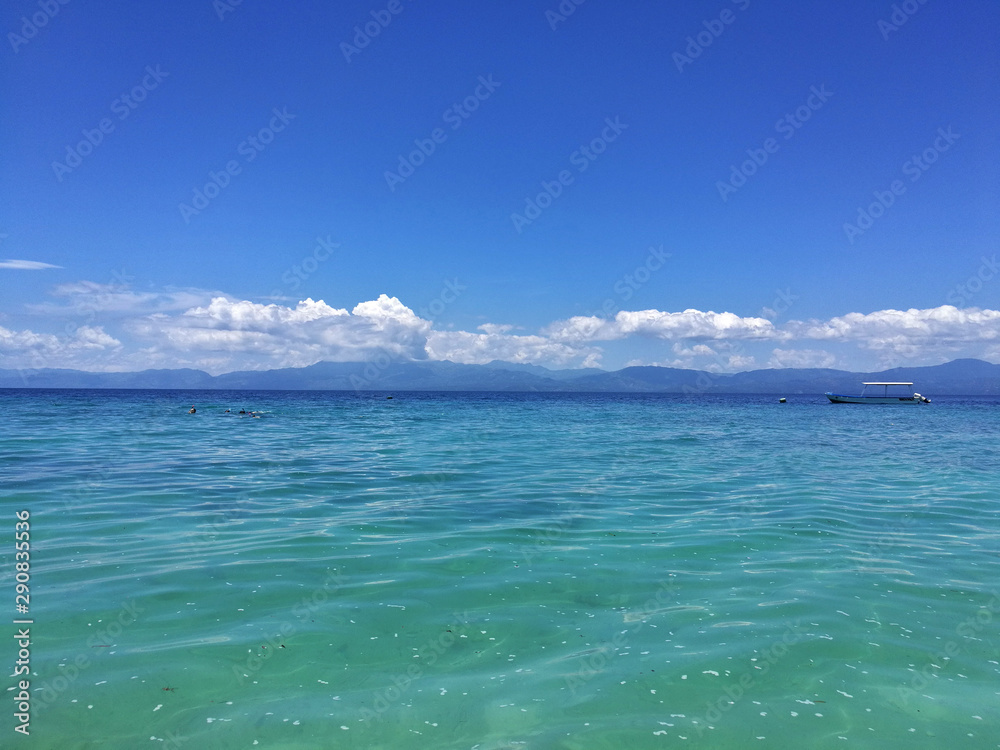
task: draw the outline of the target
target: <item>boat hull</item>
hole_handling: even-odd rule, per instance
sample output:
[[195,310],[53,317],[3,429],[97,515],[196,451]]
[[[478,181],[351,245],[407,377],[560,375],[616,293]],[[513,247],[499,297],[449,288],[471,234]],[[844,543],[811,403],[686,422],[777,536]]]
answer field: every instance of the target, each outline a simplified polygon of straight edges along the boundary
[[825,394],[832,403],[871,404],[917,404],[921,403],[921,399],[915,396],[899,397],[871,396],[853,396],[829,393]]

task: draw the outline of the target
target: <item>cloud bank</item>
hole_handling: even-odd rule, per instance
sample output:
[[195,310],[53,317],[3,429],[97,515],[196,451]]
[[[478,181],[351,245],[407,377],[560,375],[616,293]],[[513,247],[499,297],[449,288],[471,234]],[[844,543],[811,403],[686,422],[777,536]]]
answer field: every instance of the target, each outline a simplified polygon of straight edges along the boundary
[[138,293],[125,286],[79,282],[57,286],[51,294],[58,301],[29,308],[42,321],[77,319],[57,333],[0,327],[0,367],[10,369],[62,367],[100,371],[193,367],[215,374],[234,370],[302,367],[321,361],[368,361],[378,357],[402,361],[441,360],[480,365],[495,360],[562,368],[600,366],[611,346],[643,347],[651,356],[619,360],[626,364],[656,364],[724,372],[766,367],[837,367],[854,370],[849,352],[865,352],[903,364],[931,364],[960,356],[1000,357],[1000,311],[946,305],[934,308],[850,313],[825,320],[791,320],[779,325],[765,318],[690,309],[677,312],[654,310],[620,311],[612,317],[580,316],[554,321],[537,332],[516,332],[510,324],[484,323],[476,331],[442,330],[387,293],[346,310],[309,297],[292,305],[258,303],[204,290],[180,288]]

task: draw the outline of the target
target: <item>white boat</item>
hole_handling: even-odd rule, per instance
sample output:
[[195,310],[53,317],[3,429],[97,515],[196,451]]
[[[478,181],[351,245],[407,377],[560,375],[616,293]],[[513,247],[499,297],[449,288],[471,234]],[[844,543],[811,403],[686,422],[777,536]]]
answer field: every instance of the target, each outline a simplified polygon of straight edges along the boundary
[[[909,404],[930,403],[930,399],[914,392],[909,395],[890,395],[888,391],[890,387],[913,387],[913,382],[863,382],[864,387],[860,395],[854,396],[830,393],[825,394],[832,403],[879,404]],[[867,391],[869,387],[883,387],[883,394],[869,395]]]

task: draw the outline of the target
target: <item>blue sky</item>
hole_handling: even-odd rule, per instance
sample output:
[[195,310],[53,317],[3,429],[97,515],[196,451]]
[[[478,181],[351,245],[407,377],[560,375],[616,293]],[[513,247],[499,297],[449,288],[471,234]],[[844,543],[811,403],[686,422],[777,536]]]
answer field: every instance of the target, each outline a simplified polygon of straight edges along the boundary
[[389,357],[482,362],[498,359],[562,367],[656,364],[725,371],[797,365],[862,369],[936,363],[967,355],[1000,362],[1000,269],[997,265],[999,6],[986,0],[812,3],[723,0],[684,3],[610,2],[302,2],[290,7],[251,0],[189,0],[152,4],[13,0],[3,10],[0,230],[0,367],[117,370],[190,366],[217,372]]

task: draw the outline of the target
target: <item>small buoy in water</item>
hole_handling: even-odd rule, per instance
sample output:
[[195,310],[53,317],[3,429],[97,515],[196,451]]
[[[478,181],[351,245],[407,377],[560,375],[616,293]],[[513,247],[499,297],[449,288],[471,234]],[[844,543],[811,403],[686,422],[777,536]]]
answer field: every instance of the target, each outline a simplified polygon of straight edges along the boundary
[[781,397],[780,399],[779,397],[779,403],[786,403],[786,399],[785,397]]

